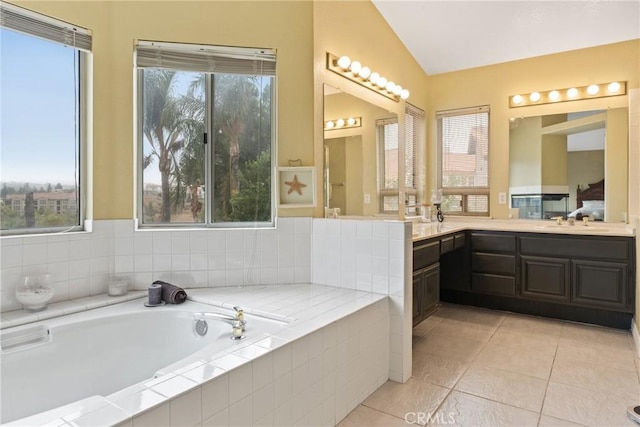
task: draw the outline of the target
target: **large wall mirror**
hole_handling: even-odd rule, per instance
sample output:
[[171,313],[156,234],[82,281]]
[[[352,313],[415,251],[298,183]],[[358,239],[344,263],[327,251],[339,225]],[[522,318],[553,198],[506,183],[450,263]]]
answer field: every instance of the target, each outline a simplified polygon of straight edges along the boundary
[[[392,120],[396,118],[395,114],[333,87],[324,85],[324,123],[331,122],[330,128],[325,127],[324,134],[324,207],[330,211],[338,207],[341,216],[372,216],[380,213],[380,204],[378,194],[378,153],[377,140],[378,124],[385,120]],[[355,123],[351,127],[348,119],[353,119]]]
[[628,131],[628,116],[626,108],[609,109],[530,117],[518,117],[510,119],[510,207],[517,209],[517,217],[523,219],[548,219],[556,216],[581,218],[588,215],[591,220],[614,222],[626,221],[628,197],[627,147]]

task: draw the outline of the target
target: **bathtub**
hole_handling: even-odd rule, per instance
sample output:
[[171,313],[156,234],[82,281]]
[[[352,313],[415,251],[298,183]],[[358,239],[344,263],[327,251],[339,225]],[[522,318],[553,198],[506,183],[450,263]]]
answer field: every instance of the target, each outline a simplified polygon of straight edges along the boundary
[[[246,314],[245,340],[231,340],[233,326],[206,313],[219,313],[234,315],[233,311],[211,305],[189,301],[183,304],[149,308],[143,306],[144,298],[120,304],[3,330],[0,334],[2,344],[0,356],[1,374],[1,423],[7,423],[94,396],[106,396],[135,384],[172,371],[197,360],[233,350],[241,345],[277,332],[287,321]],[[206,320],[206,334],[201,335],[203,323],[197,320]]]

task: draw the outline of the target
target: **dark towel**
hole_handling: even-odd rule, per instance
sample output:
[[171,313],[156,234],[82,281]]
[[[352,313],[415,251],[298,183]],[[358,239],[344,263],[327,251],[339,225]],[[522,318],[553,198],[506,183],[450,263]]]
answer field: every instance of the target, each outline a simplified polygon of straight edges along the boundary
[[169,304],[178,304],[182,303],[186,300],[187,296],[186,292],[181,288],[172,284],[159,280],[157,280],[152,283],[162,285],[162,300]]

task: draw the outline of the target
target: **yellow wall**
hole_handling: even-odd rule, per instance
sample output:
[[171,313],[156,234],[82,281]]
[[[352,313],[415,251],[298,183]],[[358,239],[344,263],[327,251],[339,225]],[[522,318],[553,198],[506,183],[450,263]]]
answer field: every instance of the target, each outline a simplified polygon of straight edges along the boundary
[[287,159],[302,159],[304,165],[312,165],[314,160],[313,125],[313,74],[310,66],[313,56],[312,3],[304,1],[284,2],[272,1],[24,1],[16,4],[89,29],[93,31],[93,84],[94,99],[93,118],[93,219],[133,218],[134,214],[134,192],[135,188],[134,161],[135,146],[134,125],[134,82],[133,63],[134,41],[138,39],[219,45],[276,48],[278,57],[277,72],[278,132],[278,165],[287,165]]
[[542,184],[541,177],[541,172],[542,152],[540,146],[541,117],[532,117],[515,120],[509,134],[509,139],[511,142],[509,163],[510,167],[509,182],[510,187],[539,186]]
[[[626,107],[628,103],[627,96],[622,96],[516,108],[508,108],[508,96],[538,90],[547,90],[620,80],[628,80],[628,88],[638,88],[640,84],[640,39],[626,42],[550,55],[461,71],[429,76],[427,129],[428,133],[428,189],[436,183],[436,130],[435,111],[490,104],[490,171],[491,201],[490,210],[492,217],[508,218],[508,204],[498,205],[498,192],[508,192],[509,182],[509,118],[534,116],[560,113],[622,107]],[[627,150],[623,146],[613,150]]]

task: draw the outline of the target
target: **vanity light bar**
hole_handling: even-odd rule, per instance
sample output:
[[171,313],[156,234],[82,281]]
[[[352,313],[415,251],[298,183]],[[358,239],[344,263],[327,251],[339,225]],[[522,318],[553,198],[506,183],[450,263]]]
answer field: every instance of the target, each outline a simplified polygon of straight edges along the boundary
[[369,67],[363,66],[359,61],[352,61],[349,57],[345,56],[338,57],[328,52],[327,53],[327,69],[336,73],[348,79],[397,102],[401,99],[405,100],[409,98],[410,92],[376,72],[372,71]]
[[359,127],[362,125],[361,121],[361,117],[348,117],[350,118],[329,120],[324,122],[324,130],[327,131],[332,130],[345,129]]
[[586,99],[625,95],[626,93],[627,81],[614,81],[614,82],[595,84],[584,86],[530,93],[526,94],[510,96],[509,101],[510,108],[537,105]]

